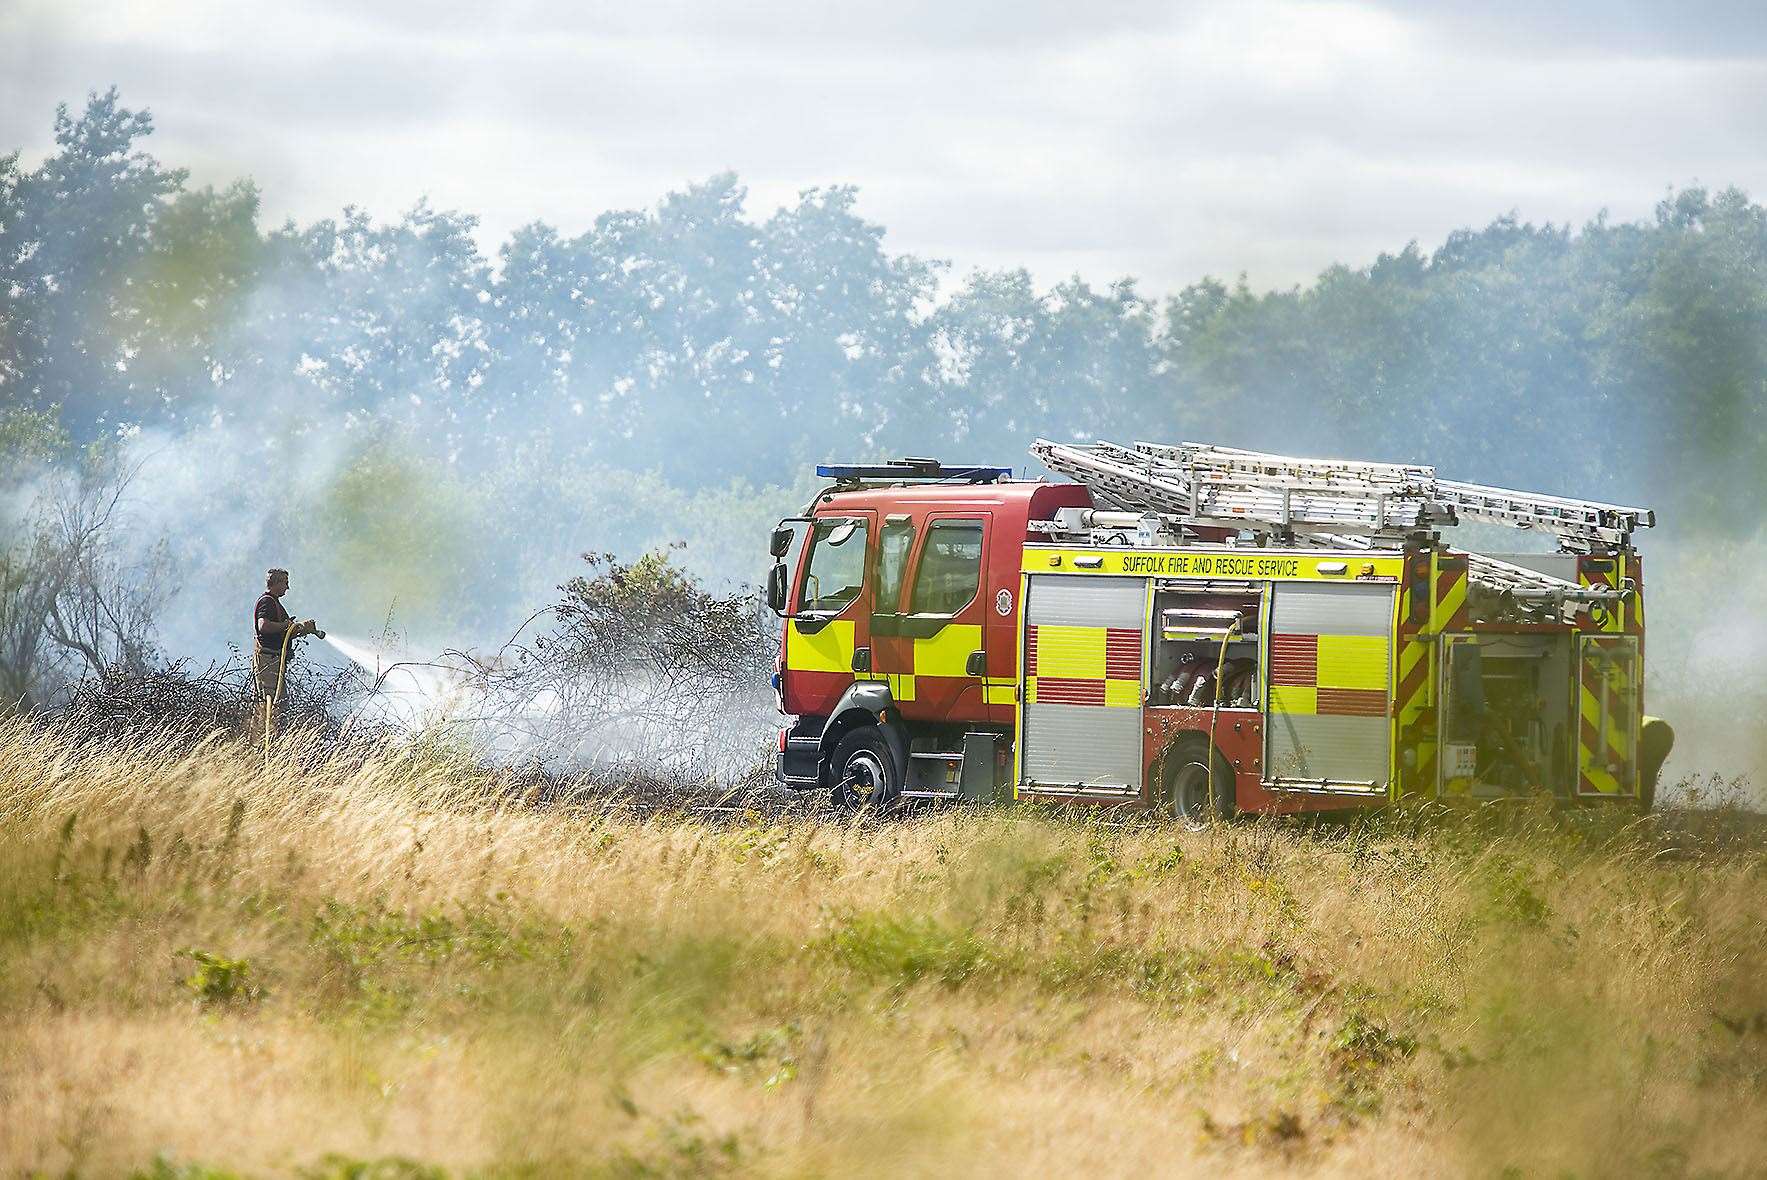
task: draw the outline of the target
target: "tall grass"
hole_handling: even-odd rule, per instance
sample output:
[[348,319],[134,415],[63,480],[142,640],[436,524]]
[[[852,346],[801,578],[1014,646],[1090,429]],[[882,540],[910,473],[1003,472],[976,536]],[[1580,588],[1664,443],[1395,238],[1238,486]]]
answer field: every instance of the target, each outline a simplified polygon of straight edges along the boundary
[[0,743],[0,1172],[82,1175],[661,1175],[1168,1174],[1179,1171],[1501,1175],[1758,1174],[1767,1167],[1767,860],[1761,835],[1741,823],[1524,812],[1392,817],[1329,825],[1253,820],[1192,834],[1158,822],[1022,810],[935,812],[901,821],[638,819],[611,809],[533,808],[468,766],[409,750],[344,764],[286,745],[271,762],[227,744],[77,750],[50,730],[9,722]]

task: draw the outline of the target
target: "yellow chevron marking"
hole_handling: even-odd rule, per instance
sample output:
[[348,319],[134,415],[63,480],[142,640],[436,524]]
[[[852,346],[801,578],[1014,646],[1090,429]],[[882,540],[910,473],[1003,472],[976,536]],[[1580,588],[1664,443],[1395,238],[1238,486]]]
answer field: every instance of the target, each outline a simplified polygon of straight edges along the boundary
[[1427,655],[1427,645],[1414,641],[1408,641],[1401,647],[1399,676],[1401,681],[1409,677],[1419,661]]
[[[1432,687],[1430,677],[1426,674],[1419,679],[1408,700],[1400,702],[1400,715],[1409,724],[1429,701]],[[1400,653],[1400,684],[1410,677],[1420,663],[1428,659],[1428,645],[1410,640],[1402,646]]]
[[1433,625],[1439,630],[1447,625],[1464,604],[1467,596],[1468,588],[1468,580],[1465,571],[1461,571],[1456,574],[1452,583],[1437,605],[1436,612],[1432,617]]
[[[1582,717],[1599,732],[1601,728],[1600,704],[1598,698],[1586,687],[1580,687],[1580,709]],[[1607,742],[1613,753],[1623,759],[1629,759],[1632,755],[1626,747],[1627,731],[1621,726],[1614,723],[1611,713],[1606,732]],[[1624,702],[1610,696],[1610,701],[1616,705]]]

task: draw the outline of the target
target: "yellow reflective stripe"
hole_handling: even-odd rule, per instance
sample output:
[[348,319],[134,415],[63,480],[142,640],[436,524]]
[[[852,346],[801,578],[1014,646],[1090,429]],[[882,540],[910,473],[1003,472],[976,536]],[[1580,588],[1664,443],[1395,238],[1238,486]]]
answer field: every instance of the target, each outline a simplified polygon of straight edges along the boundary
[[1016,685],[1010,681],[996,683],[987,683],[984,687],[984,702],[989,705],[1012,705],[1016,703]]
[[906,702],[915,700],[916,685],[914,673],[874,672],[854,673],[854,679],[860,681],[884,683],[888,688],[893,699],[898,702]]
[[1388,662],[1386,638],[1377,636],[1354,636],[1320,635],[1317,642],[1317,666],[1316,683],[1319,687],[1353,689],[1384,690],[1387,686]]
[[1021,570],[1029,574],[1056,572],[1082,575],[1219,578],[1353,582],[1363,577],[1363,566],[1373,566],[1371,577],[1396,581],[1402,576],[1404,560],[1401,555],[1362,553],[1298,554],[1289,551],[1241,552],[1162,550],[1153,551],[1113,547],[1097,549],[1028,545],[1023,548]]
[[958,677],[967,676],[967,663],[971,654],[982,649],[982,626],[975,624],[948,624],[933,636],[915,639],[913,643],[913,666],[916,674]]
[[854,650],[855,624],[853,620],[834,620],[810,635],[801,631],[796,620],[789,620],[786,632],[786,668],[794,671],[851,673]]
[[1036,634],[1036,662],[1038,674],[1043,676],[1082,679],[1104,679],[1106,675],[1106,629],[1094,627],[1039,625]]
[[1270,711],[1294,714],[1315,714],[1317,710],[1317,689],[1311,686],[1271,685],[1270,690]]
[[1110,707],[1139,707],[1142,703],[1140,680],[1118,679],[1106,679],[1105,684],[1105,706]]

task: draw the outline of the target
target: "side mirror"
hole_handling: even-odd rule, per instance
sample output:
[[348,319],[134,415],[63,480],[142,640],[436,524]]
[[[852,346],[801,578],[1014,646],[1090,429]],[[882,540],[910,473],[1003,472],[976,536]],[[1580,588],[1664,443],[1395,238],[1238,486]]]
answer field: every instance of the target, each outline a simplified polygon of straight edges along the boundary
[[771,567],[768,577],[766,593],[767,605],[777,615],[784,615],[787,598],[787,567],[781,562]]
[[775,528],[771,534],[769,548],[770,556],[776,558],[782,558],[790,548],[794,535],[794,531],[790,526],[782,525]]

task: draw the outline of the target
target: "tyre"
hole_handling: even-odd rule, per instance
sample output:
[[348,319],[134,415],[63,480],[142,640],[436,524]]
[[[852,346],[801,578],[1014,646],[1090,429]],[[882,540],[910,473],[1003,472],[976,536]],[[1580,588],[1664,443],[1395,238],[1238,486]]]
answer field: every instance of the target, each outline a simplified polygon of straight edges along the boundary
[[1175,748],[1168,757],[1165,779],[1167,786],[1166,804],[1168,812],[1175,818],[1189,825],[1198,826],[1228,818],[1234,813],[1234,782],[1231,770],[1217,752],[1214,758],[1214,777],[1212,794],[1207,748],[1206,744],[1187,742]]
[[837,745],[833,761],[835,784],[833,793],[836,804],[848,810],[857,811],[865,808],[880,809],[889,807],[899,799],[902,784],[893,756],[880,730],[876,726],[864,725],[846,734]]

